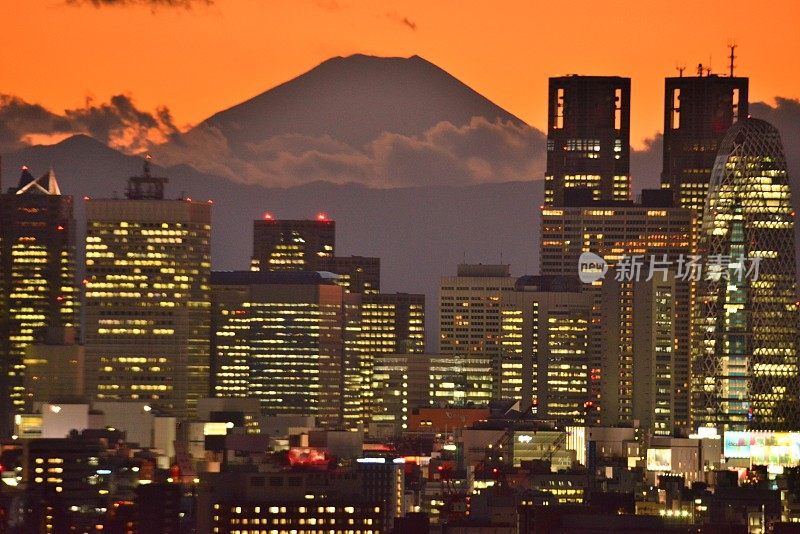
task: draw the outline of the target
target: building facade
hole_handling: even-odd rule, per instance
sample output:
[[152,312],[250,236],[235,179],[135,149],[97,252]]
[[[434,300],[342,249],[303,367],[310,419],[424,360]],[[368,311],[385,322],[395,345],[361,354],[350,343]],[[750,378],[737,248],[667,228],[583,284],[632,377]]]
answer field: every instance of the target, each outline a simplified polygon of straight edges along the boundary
[[[680,389],[676,387],[677,380],[687,371],[676,372],[677,346],[676,326],[683,319],[679,317],[677,286],[674,270],[658,273],[649,280],[645,278],[633,283],[620,282],[612,277],[604,281],[602,292],[605,303],[602,322],[604,351],[613,354],[621,342],[630,340],[632,372],[630,399],[631,403],[631,419],[639,421],[639,427],[651,434],[671,435],[676,426],[676,419],[685,418],[685,397],[681,399],[680,416],[676,415],[676,393],[686,391],[685,386]],[[626,377],[616,360],[609,358],[604,361],[601,399],[609,399],[612,410],[619,402],[620,379]],[[618,422],[612,417],[604,417],[605,421]],[[625,309],[630,304],[631,310]],[[631,332],[626,331],[630,326]]]
[[748,78],[708,74],[704,76],[701,65],[697,76],[671,77],[665,79],[664,123],[663,130],[663,165],[661,179],[662,187],[670,189],[674,196],[676,206],[694,209],[700,216],[704,207],[712,171],[721,140],[730,127],[741,118],[748,117]]
[[24,410],[29,401],[24,386],[26,350],[32,344],[45,342],[50,330],[78,328],[79,298],[75,277],[75,227],[72,197],[61,194],[55,175],[52,170],[36,179],[24,166],[18,185],[0,196],[0,404],[3,408],[0,426],[2,435],[10,435],[10,414]]
[[798,362],[798,319],[794,238],[795,220],[790,183],[782,143],[777,129],[765,121],[748,118],[738,121],[723,138],[714,167],[702,222],[699,249],[710,269],[698,284],[692,378],[693,420],[696,425],[735,430],[757,429],[784,430],[797,428]]
[[501,302],[503,293],[514,289],[515,279],[511,277],[508,265],[478,265],[460,264],[455,277],[441,278],[439,295],[440,303],[440,328],[439,351],[441,355],[461,362],[463,383],[464,404],[485,405],[499,394],[499,380],[502,356]]
[[361,386],[358,394],[362,404],[363,421],[371,421],[373,413],[381,411],[383,407],[378,399],[374,399],[373,378],[376,361],[381,355],[394,354],[419,354],[425,352],[425,294],[394,293],[362,294],[360,301],[360,328],[355,349],[357,355]]
[[315,416],[321,425],[339,424],[342,411],[343,365],[344,344],[343,333],[343,290],[333,280],[315,272],[283,272],[223,271],[212,273],[213,335],[213,397],[252,397],[258,399],[266,414]]
[[[542,211],[540,269],[541,275],[560,275],[573,276],[578,272],[581,254],[591,252],[601,257],[608,267],[605,279],[615,278],[620,262],[630,262],[633,255],[643,264],[638,276],[645,278],[651,261],[665,261],[677,266],[680,257],[690,255],[693,249],[693,214],[691,210],[670,207],[643,194],[643,202],[639,204],[617,204],[586,207],[545,207]],[[630,280],[625,280],[614,299],[604,292],[604,277],[582,286],[592,297],[592,327],[590,347],[590,379],[591,399],[598,410],[587,415],[587,424],[602,422],[605,426],[631,420],[633,416],[633,293]],[[675,419],[678,426],[688,426],[689,396],[689,366],[692,287],[691,280],[677,282],[675,304]],[[609,332],[615,332],[616,338],[610,341]]]
[[560,206],[564,204],[566,191],[572,189],[586,189],[593,200],[610,201],[628,200],[631,194],[629,165],[630,153],[630,79],[613,76],[582,76],[573,75],[549,79],[547,158],[544,201],[547,206]]
[[349,293],[378,293],[380,289],[380,258],[356,256],[326,256],[318,259],[314,267],[315,270],[331,272],[338,275],[338,283]]
[[163,190],[166,179],[151,176],[146,162],[143,176],[131,178],[126,199],[88,200],[86,206],[87,225],[85,298],[86,392],[93,399],[107,401],[148,400],[169,414],[180,417],[191,415],[198,398],[207,396],[209,371],[210,301],[210,258],[211,204],[187,199],[165,200]]
[[[319,531],[339,533],[356,532],[375,534],[390,531],[394,517],[403,515],[402,500],[404,486],[402,480],[402,465],[383,458],[359,459],[358,467],[346,470],[312,470],[265,472],[259,473],[237,472],[207,473],[201,479],[198,494],[198,509],[197,532],[201,534],[224,533],[230,534],[255,531]],[[360,460],[369,460],[362,469]],[[379,468],[376,472],[368,467]]]
[[592,304],[590,295],[583,291],[577,277],[555,276],[526,276],[518,279],[514,290],[505,292],[502,299],[502,336],[503,356],[501,360],[498,398],[519,400],[522,411],[533,405],[537,416],[566,423],[583,422],[586,404],[592,401],[590,394],[590,378],[591,362],[589,353]]
[[253,221],[253,249],[252,266],[253,270],[272,271],[301,270],[319,270],[316,263],[320,259],[334,256],[335,248],[335,221],[329,219],[326,214],[320,212],[314,220],[280,220],[265,212],[261,220]]

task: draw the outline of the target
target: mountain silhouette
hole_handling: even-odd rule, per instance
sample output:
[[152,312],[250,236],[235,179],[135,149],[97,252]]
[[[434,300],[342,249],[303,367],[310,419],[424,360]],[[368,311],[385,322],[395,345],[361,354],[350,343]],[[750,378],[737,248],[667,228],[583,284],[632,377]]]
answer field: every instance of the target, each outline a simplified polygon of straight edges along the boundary
[[387,58],[357,55],[333,58],[295,78],[228,109],[220,111],[184,133],[172,135],[170,141],[153,149],[155,158],[167,165],[188,164],[199,170],[241,182],[286,187],[317,181],[340,183],[356,182],[375,187],[464,184],[538,179],[543,173],[545,136],[438,67],[416,55],[409,58]]
[[386,132],[411,136],[420,135],[442,121],[457,125],[467,124],[475,117],[482,117],[492,122],[498,120],[524,124],[521,120],[493,103],[437,66],[416,55],[408,58],[392,57],[377,57],[358,54],[352,56],[331,58],[308,72],[226,110],[216,113],[197,127],[212,126],[221,130],[232,148],[240,148],[247,143],[256,143],[280,134],[299,134],[318,137],[326,135],[355,147],[360,147]]

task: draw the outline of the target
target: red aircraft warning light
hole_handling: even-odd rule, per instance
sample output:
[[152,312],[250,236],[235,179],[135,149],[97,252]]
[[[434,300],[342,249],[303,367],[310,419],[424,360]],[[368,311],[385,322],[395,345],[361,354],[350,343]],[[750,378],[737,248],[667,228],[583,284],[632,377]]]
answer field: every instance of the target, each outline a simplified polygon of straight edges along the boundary
[[317,220],[320,221],[328,221],[328,217],[326,213],[324,212],[319,212],[317,215]]
[[263,220],[265,220],[269,221],[274,220],[274,218],[272,214],[268,212],[265,212],[263,215]]

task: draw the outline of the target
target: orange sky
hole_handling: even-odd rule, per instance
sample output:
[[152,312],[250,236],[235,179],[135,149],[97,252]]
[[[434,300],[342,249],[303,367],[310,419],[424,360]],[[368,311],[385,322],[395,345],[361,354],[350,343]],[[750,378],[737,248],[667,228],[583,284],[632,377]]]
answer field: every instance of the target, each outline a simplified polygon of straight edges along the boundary
[[217,0],[210,6],[201,4],[191,10],[137,6],[103,7],[65,5],[67,0],[0,0],[0,48],[3,60],[0,70],[0,91],[58,110],[81,105],[88,95],[102,101],[119,92],[131,94],[139,107],[150,110],[160,105],[168,105],[180,126],[191,124],[299,74],[331,56],[357,53],[404,56],[418,54],[432,61],[512,113],[540,128],[545,121],[547,76],[571,73],[632,76],[634,144],[661,129],[663,77],[675,75],[675,64],[711,63],[717,72],[726,71],[726,43],[733,38],[739,45],[738,73],[751,77],[751,100],[771,100],[775,95],[800,98],[800,2],[785,0],[766,3],[735,0],[719,1],[541,1],[413,0],[402,2],[339,0]]

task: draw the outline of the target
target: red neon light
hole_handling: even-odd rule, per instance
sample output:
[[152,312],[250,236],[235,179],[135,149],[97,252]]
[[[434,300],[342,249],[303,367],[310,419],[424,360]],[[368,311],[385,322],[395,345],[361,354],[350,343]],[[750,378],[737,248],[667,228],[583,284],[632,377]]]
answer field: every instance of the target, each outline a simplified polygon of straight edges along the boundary
[[291,448],[288,452],[288,459],[291,466],[325,466],[329,464],[331,460],[326,451],[314,448]]

